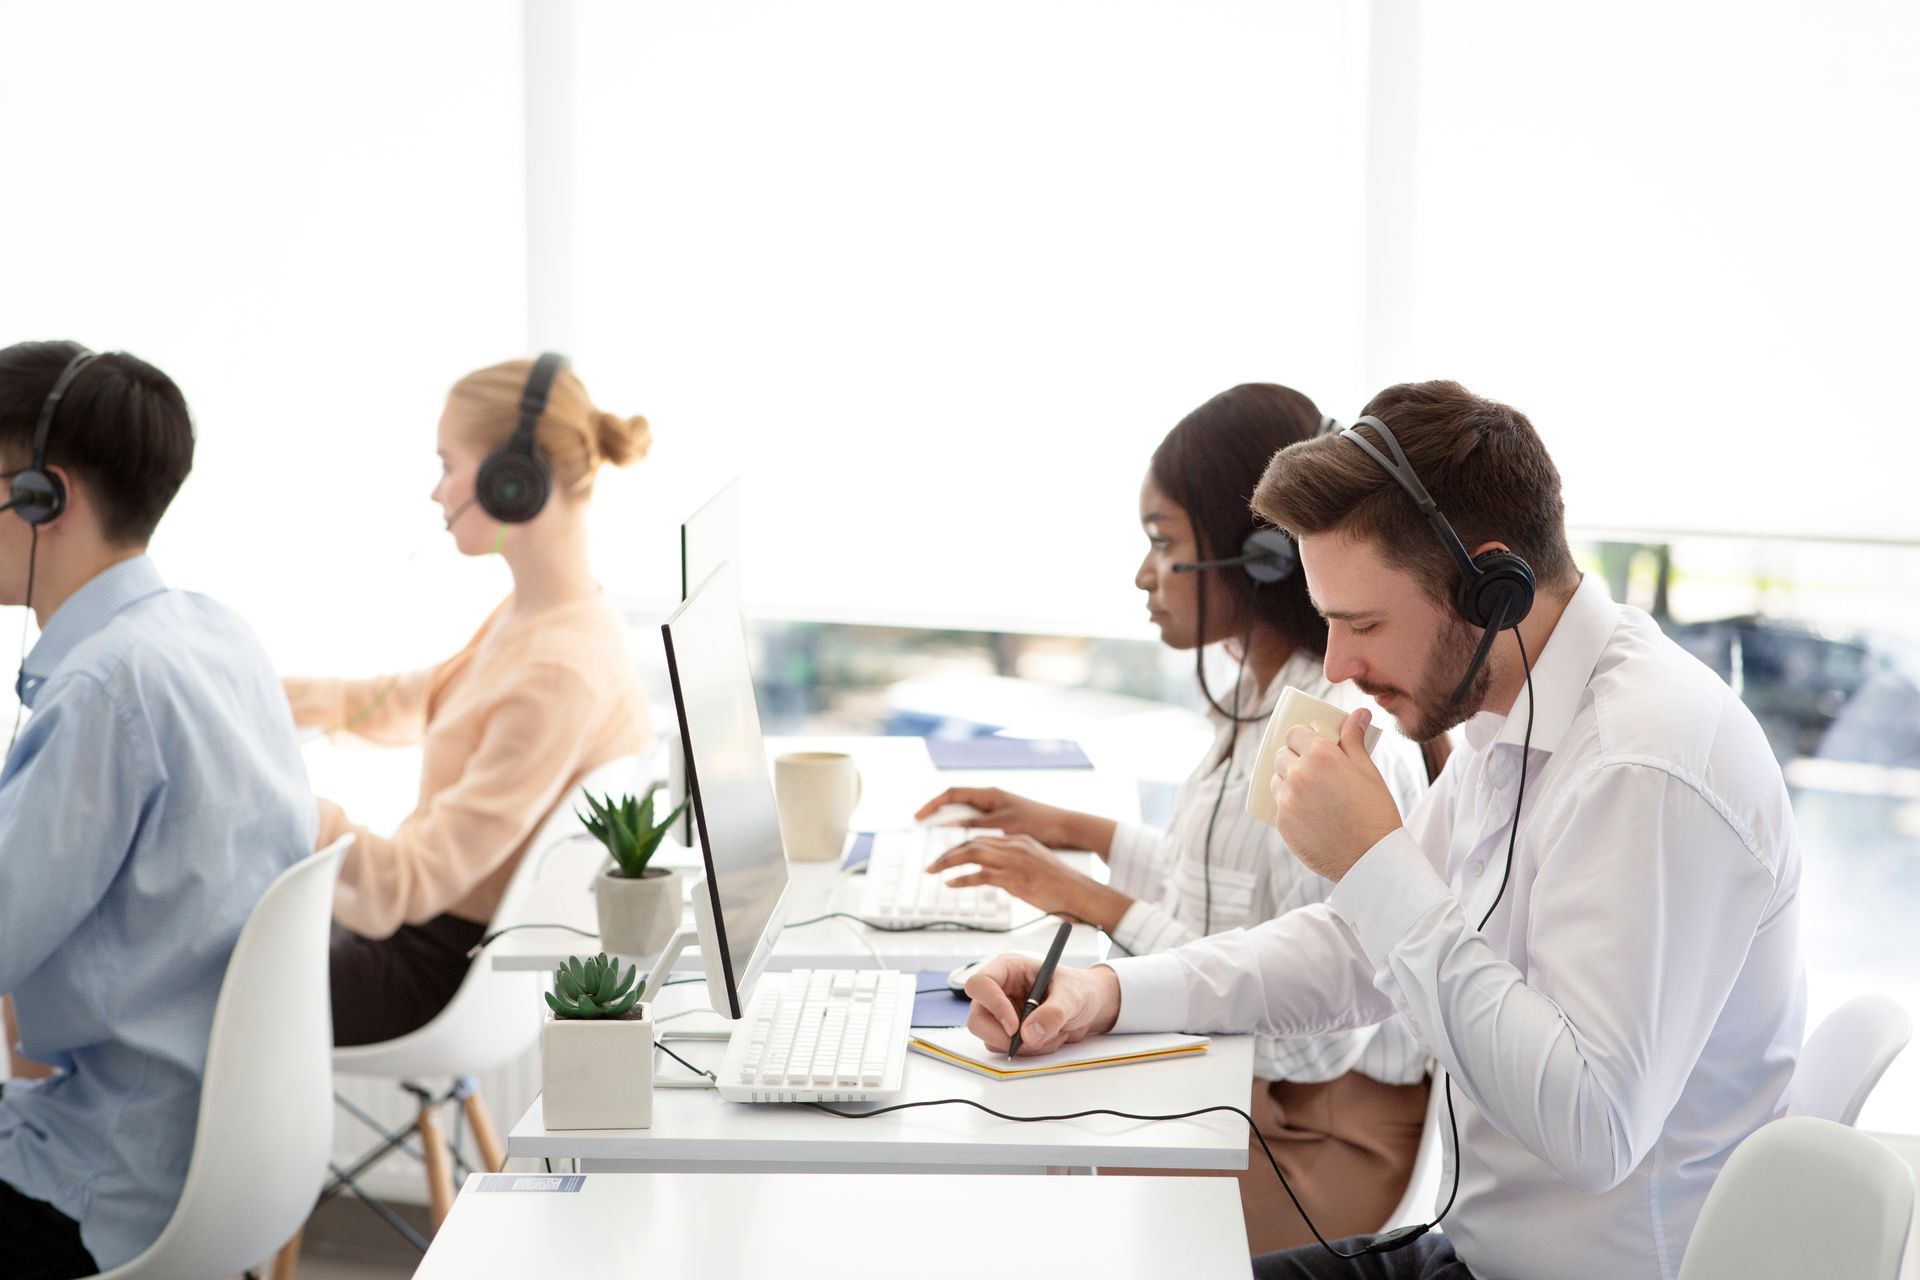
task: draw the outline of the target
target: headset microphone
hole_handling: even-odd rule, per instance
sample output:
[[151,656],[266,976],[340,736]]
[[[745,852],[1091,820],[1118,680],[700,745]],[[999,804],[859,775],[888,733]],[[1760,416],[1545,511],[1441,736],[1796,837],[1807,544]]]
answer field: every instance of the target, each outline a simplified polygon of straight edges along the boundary
[[1255,583],[1265,584],[1277,582],[1293,575],[1298,569],[1298,555],[1292,540],[1280,530],[1271,528],[1257,528],[1250,533],[1243,543],[1242,554],[1234,557],[1178,563],[1171,567],[1176,574],[1238,567],[1243,568]]
[[479,501],[478,496],[469,499],[458,506],[452,515],[445,518],[444,522],[446,530],[450,532],[457,521],[471,508]]

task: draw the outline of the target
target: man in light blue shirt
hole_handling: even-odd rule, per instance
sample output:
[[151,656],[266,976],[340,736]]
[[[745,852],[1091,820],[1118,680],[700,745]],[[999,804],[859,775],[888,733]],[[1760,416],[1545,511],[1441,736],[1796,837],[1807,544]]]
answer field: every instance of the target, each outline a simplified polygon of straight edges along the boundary
[[247,916],[277,875],[312,849],[315,814],[279,681],[257,640],[234,613],[206,598],[166,588],[144,548],[191,465],[194,435],[180,391],[158,370],[121,352],[95,356],[72,343],[27,343],[0,350],[0,461],[8,514],[0,515],[0,603],[30,606],[43,628],[18,678],[26,718],[0,770],[0,992],[12,993],[25,1056],[56,1069],[49,1080],[8,1082],[0,1094],[0,1271],[11,1277],[75,1277],[127,1262],[157,1238],[177,1202],[190,1157],[212,1016],[230,953]]

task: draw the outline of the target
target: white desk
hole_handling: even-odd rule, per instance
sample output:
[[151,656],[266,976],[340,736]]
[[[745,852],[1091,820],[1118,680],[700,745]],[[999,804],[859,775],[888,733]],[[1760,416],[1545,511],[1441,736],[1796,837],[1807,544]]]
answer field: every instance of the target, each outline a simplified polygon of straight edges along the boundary
[[654,1276],[709,1280],[895,1280],[905,1274],[920,1280],[1052,1280],[1093,1274],[1108,1280],[1247,1277],[1248,1247],[1236,1185],[1229,1180],[1166,1178],[1058,1179],[832,1177],[725,1175],[700,1180],[654,1175],[592,1174],[573,1191],[481,1191],[483,1175],[470,1176],[416,1274],[416,1280],[520,1280],[532,1276],[595,1277]]
[[[547,1130],[538,1099],[508,1135],[510,1156],[582,1160],[585,1170],[729,1172],[979,1172],[1028,1173],[1106,1167],[1231,1170],[1246,1168],[1248,1135],[1244,1120],[1225,1112],[1175,1121],[1135,1121],[1103,1116],[1068,1121],[1010,1122],[958,1105],[914,1109],[854,1120],[797,1105],[732,1103],[708,1089],[655,1089],[652,1127],[642,1130]],[[1214,1105],[1249,1106],[1253,1042],[1247,1037],[1215,1037],[1208,1052],[1193,1059],[1138,1064],[1017,1081],[997,1081],[909,1051],[901,1101],[968,1098],[1012,1115],[1062,1114],[1099,1106],[1143,1114],[1166,1114]],[[716,1068],[724,1048],[722,1043],[673,1041],[674,1050],[701,1067]],[[667,1010],[703,999],[699,985],[669,990],[660,1004]],[[656,1076],[685,1075],[685,1068],[656,1053]],[[668,1024],[667,1030],[706,1024],[690,1017]]]
[[[1055,804],[1129,820],[1138,816],[1137,789],[1130,779],[1096,770],[942,771],[934,769],[920,738],[769,738],[770,755],[799,750],[839,750],[855,756],[863,778],[863,796],[851,822],[854,830],[898,829],[909,824],[916,807],[949,786],[997,786]],[[875,952],[889,965],[905,969],[947,969],[1009,950],[1045,951],[1057,924],[1024,904],[1015,903],[1013,921],[1036,920],[1029,927],[1005,934],[943,930],[881,931],[847,920],[829,920],[784,931],[769,962],[772,969],[873,967]],[[579,840],[532,853],[545,859],[521,912],[496,924],[548,923],[598,930],[591,884],[605,856],[596,842]],[[837,910],[850,911],[860,898],[861,881],[829,863],[792,863],[787,919],[805,920]],[[565,929],[516,930],[488,947],[496,969],[548,971],[590,943]],[[1076,926],[1064,956],[1065,963],[1085,966],[1105,957],[1106,942],[1096,929]],[[659,865],[680,867],[689,881],[703,871],[699,852],[669,843],[655,856]],[[674,968],[677,973],[701,972],[699,951],[691,948]],[[1099,860],[1083,855],[1078,868],[1104,876]]]

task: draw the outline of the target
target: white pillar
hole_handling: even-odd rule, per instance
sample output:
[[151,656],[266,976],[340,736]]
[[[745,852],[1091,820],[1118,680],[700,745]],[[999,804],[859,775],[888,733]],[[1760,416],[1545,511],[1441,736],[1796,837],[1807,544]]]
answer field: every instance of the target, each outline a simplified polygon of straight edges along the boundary
[[524,44],[527,310],[529,354],[545,350],[572,353],[574,333],[574,193],[573,0],[523,0]]

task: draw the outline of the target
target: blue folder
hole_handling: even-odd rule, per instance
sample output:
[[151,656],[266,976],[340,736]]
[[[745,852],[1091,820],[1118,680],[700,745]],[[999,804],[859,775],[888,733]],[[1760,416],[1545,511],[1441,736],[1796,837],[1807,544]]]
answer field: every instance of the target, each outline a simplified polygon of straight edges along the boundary
[[1063,739],[1031,739],[996,736],[977,736],[964,738],[926,738],[925,742],[935,767],[942,770],[1010,770],[1059,768],[1092,769],[1092,763],[1078,743]]

